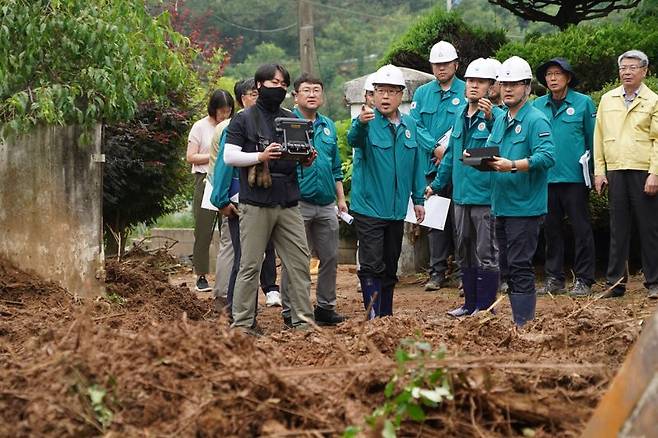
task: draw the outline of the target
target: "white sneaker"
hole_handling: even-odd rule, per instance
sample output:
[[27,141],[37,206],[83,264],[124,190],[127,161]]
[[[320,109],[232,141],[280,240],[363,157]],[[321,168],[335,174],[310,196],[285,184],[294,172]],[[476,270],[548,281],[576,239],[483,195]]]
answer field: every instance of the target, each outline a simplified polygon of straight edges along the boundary
[[282,303],[280,293],[277,291],[271,291],[266,293],[266,306],[269,307],[282,307]]

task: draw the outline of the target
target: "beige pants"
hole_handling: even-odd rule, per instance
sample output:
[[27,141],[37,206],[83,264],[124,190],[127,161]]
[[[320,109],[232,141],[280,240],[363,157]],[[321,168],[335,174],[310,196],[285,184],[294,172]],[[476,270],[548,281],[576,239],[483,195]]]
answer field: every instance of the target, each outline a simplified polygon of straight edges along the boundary
[[234,319],[233,327],[254,327],[255,321],[259,276],[264,252],[271,237],[278,254],[288,271],[288,297],[290,301],[292,324],[295,326],[314,319],[310,298],[310,290],[311,282],[309,268],[310,254],[306,239],[304,222],[298,206],[288,208],[276,207],[266,208],[240,203],[240,222],[241,262],[234,293],[232,311]]

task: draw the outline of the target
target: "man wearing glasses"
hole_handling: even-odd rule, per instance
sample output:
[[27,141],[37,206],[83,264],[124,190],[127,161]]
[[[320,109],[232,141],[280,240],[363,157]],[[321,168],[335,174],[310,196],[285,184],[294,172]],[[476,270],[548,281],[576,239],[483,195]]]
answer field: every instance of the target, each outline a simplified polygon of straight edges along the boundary
[[[433,73],[436,79],[418,88],[415,93],[411,104],[410,115],[416,120],[418,131],[418,144],[424,157],[424,171],[428,184],[433,181],[447,146],[447,133],[452,127],[459,109],[466,101],[464,97],[465,89],[465,82],[456,77],[458,58],[455,47],[447,41],[440,41],[431,48],[429,60]],[[430,258],[430,279],[424,288],[428,291],[435,291],[446,285],[449,255],[454,247],[452,217],[452,205],[444,230],[431,229],[428,234]],[[450,182],[438,195],[451,197],[452,187]],[[459,278],[459,272],[453,272],[455,278]],[[459,260],[455,260],[458,268]],[[439,142],[444,137],[445,141]]]
[[630,50],[619,56],[618,63],[621,86],[606,93],[601,99],[596,118],[594,137],[594,157],[595,187],[598,193],[608,189],[610,220],[610,245],[607,281],[610,286],[615,285],[608,293],[608,297],[624,296],[626,283],[626,263],[629,255],[631,220],[634,215],[640,235],[642,268],[649,299],[658,299],[658,259],[655,252],[658,247],[658,127],[658,96],[643,83],[648,67],[648,58],[642,51]]
[[[336,312],[336,280],[338,256],[338,232],[339,228],[336,207],[343,212],[348,212],[343,189],[341,162],[338,149],[336,129],[333,121],[317,111],[324,104],[323,81],[304,72],[294,83],[294,95],[296,106],[294,113],[300,118],[313,121],[313,136],[312,143],[318,155],[310,167],[298,171],[298,179],[301,195],[299,206],[304,221],[307,241],[310,250],[316,254],[320,262],[316,290],[317,303],[314,310],[315,322],[319,325],[335,325],[344,321],[344,317]],[[283,318],[286,325],[291,326],[290,308],[287,291],[289,286],[287,271],[284,266],[282,273]]]
[[495,120],[487,146],[499,148],[500,155],[489,164],[496,172],[493,177],[492,208],[497,224],[496,228],[499,245],[507,250],[500,254],[505,255],[509,272],[509,295],[514,321],[519,328],[534,318],[536,301],[535,277],[532,260],[536,251],[540,224],[547,211],[547,170],[554,165],[551,125],[544,114],[527,101],[531,90],[532,70],[524,59],[514,56],[503,63],[499,72],[503,102],[508,108],[507,114]]
[[548,211],[544,226],[546,241],[545,284],[539,293],[548,294],[565,293],[564,256],[565,243],[563,229],[563,219],[567,216],[573,230],[575,253],[573,265],[575,276],[575,282],[568,294],[576,297],[589,295],[594,282],[595,260],[594,239],[588,211],[589,190],[592,186],[590,176],[593,135],[596,113],[595,105],[591,98],[572,89],[578,84],[578,79],[568,61],[563,58],[554,58],[543,64],[537,70],[537,80],[548,89],[548,93],[534,101],[534,106],[541,111],[551,122],[555,148],[555,166],[550,169],[548,175]]
[[403,235],[403,226],[411,193],[417,220],[420,224],[424,218],[424,192],[423,158],[417,142],[416,124],[413,118],[399,111],[403,91],[406,86],[402,71],[393,65],[384,65],[373,76],[375,110],[363,106],[359,116],[354,119],[348,133],[348,144],[354,148],[354,157],[351,202],[359,244],[359,275],[365,307],[370,318],[392,315],[394,287],[397,281],[397,268],[400,255]]

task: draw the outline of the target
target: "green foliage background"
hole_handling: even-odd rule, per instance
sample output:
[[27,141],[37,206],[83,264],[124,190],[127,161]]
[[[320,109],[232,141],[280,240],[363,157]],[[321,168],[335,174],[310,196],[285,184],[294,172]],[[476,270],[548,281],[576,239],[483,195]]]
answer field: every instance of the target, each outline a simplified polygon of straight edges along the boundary
[[186,39],[170,29],[167,16],[161,16],[154,20],[140,3],[131,0],[4,0],[0,9],[0,120],[4,133],[25,130],[38,123],[57,124],[86,124],[97,121],[110,122],[129,119],[134,115],[139,102],[153,99],[160,100],[170,92],[178,92],[195,84],[191,70],[186,66],[186,58],[189,54]]

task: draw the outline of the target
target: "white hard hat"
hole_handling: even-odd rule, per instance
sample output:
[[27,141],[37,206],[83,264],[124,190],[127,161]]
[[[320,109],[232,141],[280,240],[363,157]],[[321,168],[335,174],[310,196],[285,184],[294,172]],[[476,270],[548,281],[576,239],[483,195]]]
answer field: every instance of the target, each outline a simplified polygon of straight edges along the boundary
[[453,61],[458,58],[457,52],[455,48],[451,43],[444,41],[440,41],[434,45],[431,49],[429,60],[430,63],[441,63]]
[[395,85],[399,86],[406,87],[406,85],[403,73],[401,69],[391,64],[387,64],[378,69],[373,75],[372,81],[373,85],[376,84],[382,84]]
[[373,74],[368,75],[364,84],[364,91],[374,91],[373,80],[375,73],[371,73]]
[[467,68],[464,77],[467,78],[477,78],[490,79],[495,80],[497,76],[497,71],[492,64],[483,58],[478,58],[470,63]]
[[487,58],[486,61],[491,65],[497,76],[498,76],[502,63],[496,59],[494,58]]
[[532,79],[532,71],[530,66],[527,61],[517,56],[512,56],[503,62],[499,71],[498,80],[502,82],[511,82]]

